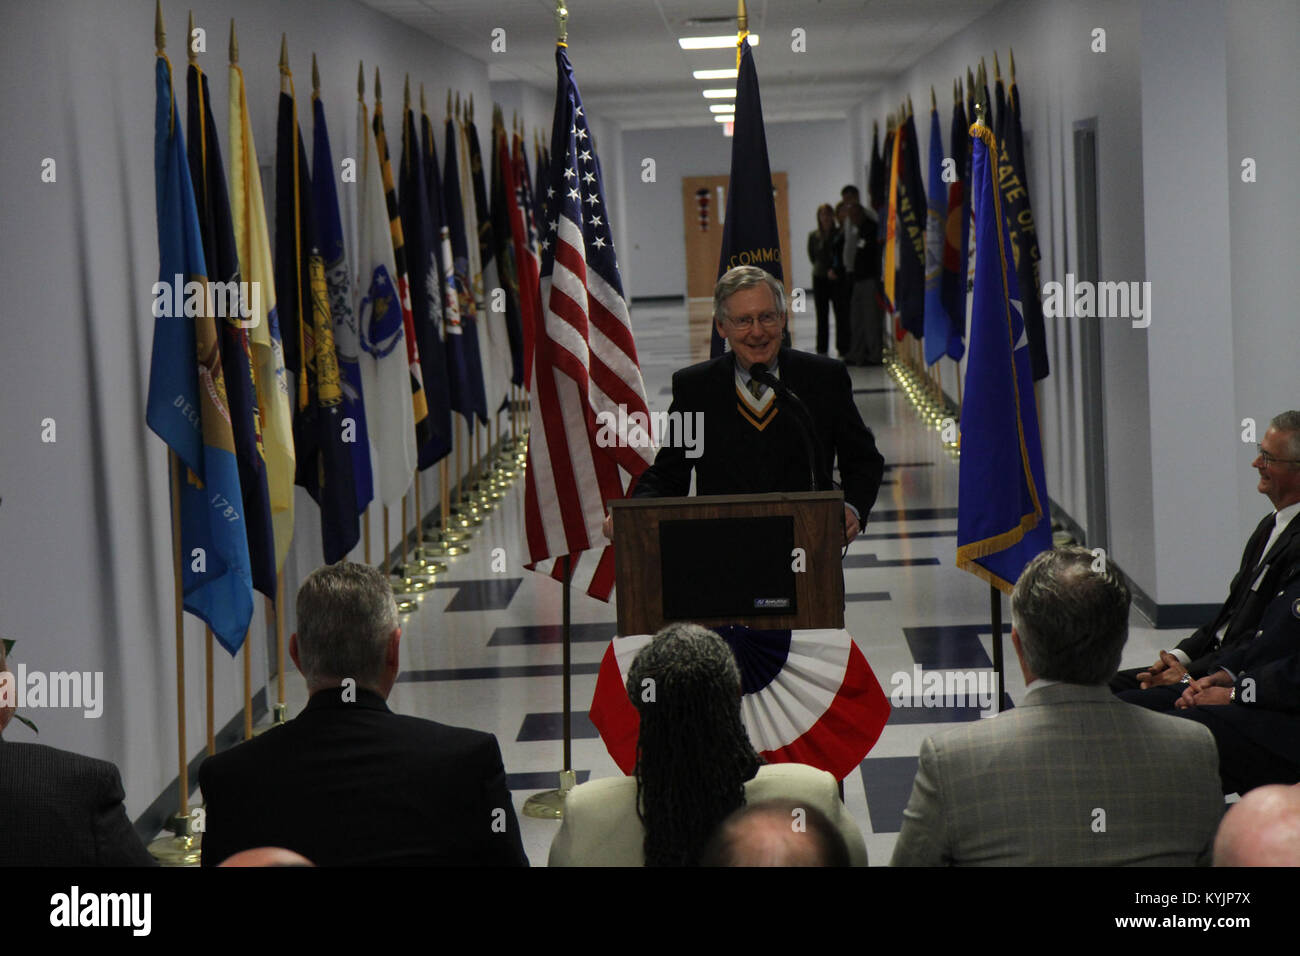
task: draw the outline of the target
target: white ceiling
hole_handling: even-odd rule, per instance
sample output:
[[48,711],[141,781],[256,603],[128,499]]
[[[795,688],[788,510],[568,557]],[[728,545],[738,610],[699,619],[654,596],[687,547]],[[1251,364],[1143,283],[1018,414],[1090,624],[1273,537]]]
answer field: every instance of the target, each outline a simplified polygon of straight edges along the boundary
[[[754,52],[766,121],[841,118],[889,78],[902,71],[1003,0],[748,0],[750,27],[762,40]],[[586,104],[626,129],[712,123],[701,89],[729,82],[693,80],[692,70],[735,66],[734,49],[694,52],[681,51],[677,37],[735,32],[736,0],[567,0],[570,55]],[[364,4],[487,64],[491,81],[520,81],[554,95],[555,0],[359,0]],[[792,51],[792,30],[805,30],[806,52]],[[492,52],[493,30],[503,28],[506,52]],[[723,22],[692,24],[688,20],[717,17]]]

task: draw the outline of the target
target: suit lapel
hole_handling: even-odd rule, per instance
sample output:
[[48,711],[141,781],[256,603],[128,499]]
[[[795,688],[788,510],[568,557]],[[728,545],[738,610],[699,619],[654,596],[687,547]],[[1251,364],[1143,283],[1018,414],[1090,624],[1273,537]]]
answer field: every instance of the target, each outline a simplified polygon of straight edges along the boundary
[[[1274,543],[1273,547],[1256,563],[1256,567],[1270,562],[1277,559],[1280,554],[1290,546],[1297,533],[1300,533],[1300,514],[1293,518]],[[1266,519],[1267,527],[1259,547],[1262,548],[1270,533],[1273,522],[1270,515],[1270,519]]]

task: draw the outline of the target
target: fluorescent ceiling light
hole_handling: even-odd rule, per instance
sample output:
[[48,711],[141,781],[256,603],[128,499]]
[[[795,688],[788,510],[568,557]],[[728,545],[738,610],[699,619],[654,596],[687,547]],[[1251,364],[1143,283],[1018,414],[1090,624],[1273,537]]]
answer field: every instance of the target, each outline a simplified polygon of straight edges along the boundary
[[[687,37],[679,38],[679,44],[682,50],[701,50],[734,48],[737,43],[736,35],[728,35],[704,37]],[[750,33],[747,40],[751,46],[757,46],[759,42],[758,34]]]
[[718,115],[713,117],[715,122],[724,123],[729,123],[734,121],[734,115]]
[[717,114],[735,114],[735,106],[732,104],[718,104],[709,106],[710,112]]
[[738,70],[734,68],[730,69],[696,70],[692,73],[693,78],[697,80],[728,79],[734,79],[738,77]]
[[707,89],[703,90],[703,97],[711,99],[727,99],[736,97],[736,89],[718,88],[716,89]]

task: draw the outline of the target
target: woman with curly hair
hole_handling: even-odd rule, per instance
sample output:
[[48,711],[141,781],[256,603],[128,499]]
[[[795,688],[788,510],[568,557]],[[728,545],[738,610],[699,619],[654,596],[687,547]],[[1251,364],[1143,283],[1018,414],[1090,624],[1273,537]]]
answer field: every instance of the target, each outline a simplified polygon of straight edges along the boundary
[[667,626],[635,657],[628,676],[628,693],[640,716],[635,776],[592,780],[568,792],[562,825],[551,847],[549,862],[552,866],[572,865],[695,866],[714,831],[734,810],[748,804],[780,797],[802,802],[826,815],[843,834],[854,864],[866,865],[866,851],[861,833],[842,805],[833,776],[802,764],[767,764],[753,749],[741,717],[741,676],[729,645],[716,633],[695,624],[679,623]]

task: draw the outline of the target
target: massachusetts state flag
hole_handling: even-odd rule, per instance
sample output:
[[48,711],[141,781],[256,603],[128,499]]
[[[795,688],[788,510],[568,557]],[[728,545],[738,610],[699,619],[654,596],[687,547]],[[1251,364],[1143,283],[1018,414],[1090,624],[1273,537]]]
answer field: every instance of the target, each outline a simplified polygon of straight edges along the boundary
[[[760,630],[732,626],[712,628],[727,641],[736,658],[742,681],[742,718],[753,747],[770,763],[799,762],[825,770],[841,780],[856,769],[878,739],[891,713],[890,703],[854,640],[843,630]],[[601,664],[590,715],[613,759],[629,775],[635,769],[639,716],[626,691],[627,676],[636,654],[654,638],[651,634],[616,638],[608,647]]]
[[[205,306],[198,315],[155,316],[146,416],[148,426],[175,452],[173,480],[180,486],[180,532],[183,607],[206,621],[223,646],[232,654],[242,646],[252,614],[253,593],[241,489],[216,326]],[[164,55],[156,60],[155,167],[160,280],[171,298],[175,281],[207,285],[206,266],[180,118],[175,106],[170,63]]]
[[558,76],[551,153],[553,160],[545,186],[541,278],[542,315],[536,334],[525,495],[526,566],[564,580],[562,556],[572,557],[574,583],[596,598],[608,601],[614,585],[613,550],[602,536],[606,502],[624,497],[626,481],[619,470],[635,478],[651,464],[654,449],[646,434],[618,434],[611,448],[597,443],[597,416],[604,412],[620,422],[649,411],[615,253],[600,168],[568,58],[561,46],[556,53]]
[[996,143],[992,131],[982,121],[972,125],[972,176],[975,243],[971,318],[965,392],[961,415],[957,565],[1009,594],[1025,565],[1037,554],[1052,547],[1050,520],[1029,348],[1001,194],[997,184]]

